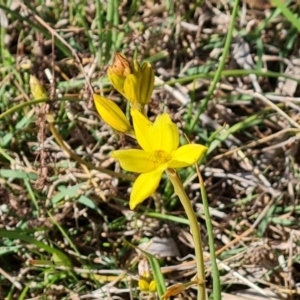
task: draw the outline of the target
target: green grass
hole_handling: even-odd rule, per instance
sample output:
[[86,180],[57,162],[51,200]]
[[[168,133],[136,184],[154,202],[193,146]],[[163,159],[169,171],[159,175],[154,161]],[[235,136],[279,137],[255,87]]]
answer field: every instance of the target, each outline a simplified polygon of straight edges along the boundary
[[[123,172],[109,156],[110,151],[124,147],[136,147],[134,140],[118,136],[98,116],[93,106],[90,86],[114,100],[125,110],[126,102],[110,85],[105,72],[115,52],[123,52],[127,57],[150,62],[163,83],[156,85],[149,111],[151,118],[166,109],[191,141],[204,144],[209,148],[201,168],[211,213],[214,244],[217,251],[236,238],[235,243],[219,255],[218,259],[257,285],[257,292],[272,290],[285,297],[298,281],[293,270],[286,278],[277,258],[281,256],[290,269],[300,261],[297,255],[300,205],[299,188],[299,87],[290,91],[289,102],[277,85],[282,80],[300,83],[297,64],[299,37],[299,5],[293,1],[272,0],[274,7],[267,11],[247,8],[244,16],[240,0],[212,1],[210,7],[201,0],[189,5],[184,1],[160,1],[156,3],[136,0],[130,2],[96,0],[68,1],[66,7],[58,1],[47,2],[36,0],[17,8],[2,0],[0,22],[0,287],[0,299],[68,299],[96,294],[99,299],[116,295],[123,299],[146,299],[148,295],[138,290],[139,262],[147,258],[158,285],[158,292],[161,296],[169,285],[192,282],[196,269],[193,260],[194,248],[191,242],[189,222],[170,184],[164,176],[154,198],[146,201],[134,211],[129,210],[128,203],[132,174],[126,174],[126,178],[114,178],[100,171],[104,168],[118,173]],[[178,170],[199,220],[205,251],[209,253],[208,235],[195,168]],[[180,251],[180,260],[174,257],[157,258],[150,254],[138,254],[136,248],[144,241],[155,237],[173,238]],[[221,291],[232,294],[248,292],[248,284],[236,281],[234,274],[220,268]],[[248,43],[253,66],[251,70],[237,64],[232,49],[236,41]],[[29,74],[37,75],[51,99],[33,100],[29,86]],[[217,273],[212,271],[211,260],[206,256],[206,283],[211,299],[219,299],[215,287]],[[71,156],[56,143],[45,117],[49,111],[53,112],[55,129],[75,156]],[[181,299],[196,298],[196,287],[181,291]],[[264,100],[256,95],[250,74],[255,74]],[[238,237],[253,226],[254,230],[240,241]],[[175,91],[191,101],[184,105]],[[273,95],[281,96],[281,101],[270,104]],[[53,76],[54,85],[46,75],[45,69]],[[292,72],[285,73],[286,67],[292,65]],[[180,20],[190,24],[189,29],[182,25]],[[258,277],[257,271],[270,275]]]

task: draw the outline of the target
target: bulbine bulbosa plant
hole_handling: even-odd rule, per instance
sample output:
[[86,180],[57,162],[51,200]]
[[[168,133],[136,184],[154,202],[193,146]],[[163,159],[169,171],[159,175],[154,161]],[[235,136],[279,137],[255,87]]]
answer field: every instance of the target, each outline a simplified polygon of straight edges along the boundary
[[[179,130],[168,113],[162,113],[152,122],[147,118],[146,106],[149,102],[154,88],[154,71],[149,63],[145,62],[141,65],[137,60],[129,61],[124,55],[117,53],[112,64],[108,69],[108,76],[114,88],[124,96],[129,102],[132,125],[117,104],[111,100],[96,94],[93,97],[97,111],[105,122],[117,131],[135,138],[140,148],[112,151],[110,155],[118,161],[124,170],[140,174],[134,182],[130,195],[129,205],[132,210],[154,193],[158,187],[163,173],[165,172],[182,204],[189,220],[191,231],[194,241],[197,266],[197,274],[192,283],[185,284],[181,283],[171,287],[160,296],[166,299],[193,284],[198,284],[198,300],[206,299],[205,286],[205,275],[201,235],[196,216],[176,169],[183,168],[193,165],[205,154],[207,147],[199,144],[193,144],[179,145]],[[156,287],[161,283],[156,282]]]
[[[130,195],[129,204],[130,209],[134,210],[140,204],[153,194],[159,185],[164,172],[172,184],[175,192],[182,204],[188,219],[194,243],[197,273],[191,282],[176,284],[166,289],[163,277],[159,267],[151,266],[152,270],[148,270],[142,274],[139,283],[140,290],[158,294],[161,299],[166,299],[179,293],[192,285],[198,285],[198,300],[203,300],[207,298],[205,286],[205,273],[202,244],[200,230],[195,213],[176,169],[184,168],[190,166],[195,165],[198,174],[208,234],[214,287],[213,292],[214,300],[221,299],[219,276],[216,262],[212,229],[206,193],[197,163],[206,153],[207,147],[203,145],[190,143],[180,146],[179,129],[168,113],[158,114],[153,122],[147,118],[147,105],[151,100],[155,78],[154,71],[150,63],[146,62],[141,64],[135,59],[131,62],[122,54],[117,53],[112,64],[108,69],[108,76],[114,88],[129,102],[131,122],[115,102],[98,94],[93,95],[95,106],[102,119],[116,131],[136,139],[139,148],[112,151],[110,155],[119,162],[122,168],[127,171],[140,174],[136,177],[126,174],[117,173],[101,167],[97,167],[82,159],[70,149],[66,147],[54,125],[54,115],[50,112],[47,116],[49,127],[59,145],[76,161],[88,168],[97,170],[118,178],[134,181]],[[32,93],[35,99],[42,98],[48,99],[46,92],[35,77],[31,76],[30,85]],[[144,252],[151,265],[151,257]]]

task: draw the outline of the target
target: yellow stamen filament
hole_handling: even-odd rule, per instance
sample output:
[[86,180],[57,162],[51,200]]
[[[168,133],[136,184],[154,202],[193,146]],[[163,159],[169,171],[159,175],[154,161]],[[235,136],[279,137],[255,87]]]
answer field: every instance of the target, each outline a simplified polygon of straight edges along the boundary
[[170,161],[171,157],[169,154],[164,151],[160,150],[157,150],[151,154],[150,160],[155,164],[155,167],[158,167],[163,165],[167,162]]

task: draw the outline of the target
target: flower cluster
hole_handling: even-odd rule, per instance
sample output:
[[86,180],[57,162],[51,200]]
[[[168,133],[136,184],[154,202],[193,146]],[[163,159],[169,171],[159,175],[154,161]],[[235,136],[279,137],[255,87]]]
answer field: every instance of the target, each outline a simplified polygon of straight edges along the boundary
[[137,60],[134,60],[132,64],[121,54],[116,53],[113,65],[108,68],[108,76],[115,89],[121,93],[131,103],[132,107],[144,109],[142,108],[149,103],[152,93],[154,86],[154,72],[149,62],[144,62],[141,67]]
[[[131,64],[122,54],[116,53],[113,64],[108,69],[108,76],[114,88],[124,96],[130,103],[131,107],[136,109],[144,114],[145,107],[150,101],[154,85],[154,71],[149,62],[144,62],[141,66],[136,59]],[[126,134],[132,134],[133,132],[132,128],[124,113],[113,101],[104,97],[95,94],[93,96],[95,105],[98,112],[104,121],[110,125],[113,129]]]
[[112,151],[111,156],[118,160],[123,169],[130,172],[141,173],[134,183],[130,197],[129,207],[133,209],[139,204],[154,193],[158,186],[163,173],[168,169],[173,169],[186,167],[194,164],[208,150],[205,146],[197,144],[188,144],[183,146],[179,146],[179,130],[176,124],[172,122],[170,116],[166,113],[159,115],[153,123],[146,117],[144,108],[150,100],[154,85],[154,72],[150,64],[146,62],[141,65],[135,60],[131,64],[122,54],[116,54],[113,64],[108,70],[108,76],[115,89],[121,93],[130,103],[133,126],[132,127],[122,110],[112,101],[98,95],[94,94],[94,100],[96,108],[103,120],[116,130],[136,137],[138,143],[142,149],[132,149]]

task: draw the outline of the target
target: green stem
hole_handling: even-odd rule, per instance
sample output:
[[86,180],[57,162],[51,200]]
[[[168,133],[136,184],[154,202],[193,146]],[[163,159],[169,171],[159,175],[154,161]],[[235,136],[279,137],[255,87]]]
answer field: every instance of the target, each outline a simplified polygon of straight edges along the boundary
[[[221,76],[226,77],[234,77],[247,76],[251,74],[254,74],[258,76],[275,78],[282,77],[286,79],[289,79],[298,83],[300,83],[300,80],[293,76],[290,76],[283,73],[269,71],[259,70],[254,70],[232,69],[230,70],[224,70],[221,72]],[[165,85],[173,85],[177,83],[181,83],[182,84],[187,83],[196,79],[206,79],[213,78],[217,75],[217,71],[215,72],[211,71],[213,72],[206,73],[202,73],[193,75],[191,75],[176,79],[167,81],[156,85],[154,86],[159,87]],[[63,83],[61,83],[61,87],[64,87]],[[71,82],[70,85],[71,87]]]
[[271,0],[271,1],[277,8],[281,10],[281,12],[286,18],[289,22],[291,22],[294,27],[296,27],[299,32],[300,32],[300,27],[299,18],[297,18],[297,14],[294,14],[287,6],[288,3],[283,3],[279,0]]
[[195,254],[197,266],[197,279],[199,280],[198,289],[198,300],[205,300],[205,279],[204,262],[202,246],[202,242],[199,224],[198,224],[196,215],[192,207],[190,200],[187,195],[185,191],[182,183],[175,170],[171,169],[167,169],[166,173],[167,173],[168,177],[173,185],[175,192],[179,198],[184,208],[186,214],[188,218],[189,222],[194,243],[195,250]]
[[216,73],[212,83],[207,94],[205,98],[202,102],[200,108],[197,113],[195,117],[192,121],[188,132],[192,132],[194,127],[199,121],[199,116],[204,112],[207,107],[208,102],[213,94],[218,83],[221,77],[222,72],[224,68],[226,60],[230,47],[236,18],[239,7],[239,0],[235,0],[233,10],[229,27],[228,32],[226,39],[222,56]]
[[212,267],[213,285],[213,299],[216,300],[221,300],[221,293],[220,280],[218,267],[216,257],[214,242],[214,237],[212,224],[210,216],[209,207],[206,190],[204,184],[203,179],[199,170],[197,166],[197,171],[199,179],[203,206],[208,236],[209,248]]
[[[37,99],[22,103],[14,106],[0,114],[0,120],[15,112],[19,110],[21,110],[25,107],[34,105],[42,103],[51,103],[57,100],[53,100],[50,101],[49,98],[44,98],[42,99]],[[74,102],[76,101],[80,101],[80,99],[76,98],[61,98],[57,101],[70,101]]]

